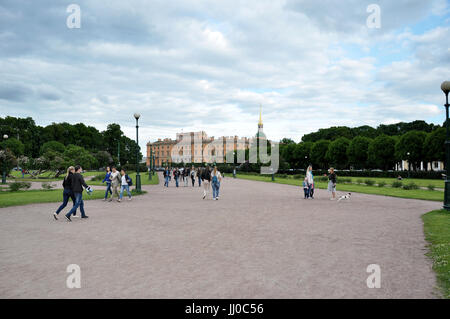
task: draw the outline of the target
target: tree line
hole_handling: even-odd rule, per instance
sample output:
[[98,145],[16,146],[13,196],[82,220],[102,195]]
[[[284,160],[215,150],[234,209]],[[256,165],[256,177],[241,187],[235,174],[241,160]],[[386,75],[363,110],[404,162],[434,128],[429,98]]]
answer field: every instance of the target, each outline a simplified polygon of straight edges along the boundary
[[8,166],[17,165],[24,168],[63,170],[69,165],[79,164],[88,169],[95,169],[113,164],[136,163],[136,156],[138,150],[138,160],[142,160],[142,154],[136,142],[124,135],[119,124],[108,124],[106,131],[100,131],[94,127],[79,123],[75,124],[65,123],[55,123],[45,126],[36,125],[35,121],[30,117],[24,118],[8,117],[0,118],[0,127],[1,137],[8,135],[8,139],[2,139],[0,145],[2,166],[6,166],[6,161],[15,162]]
[[419,169],[421,161],[427,170],[427,163],[435,161],[444,161],[444,155],[445,130],[441,125],[428,124],[424,121],[414,121],[409,123],[402,122],[389,125],[381,125],[376,128],[368,126],[363,126],[352,128],[343,126],[324,129],[303,136],[301,142],[296,143],[291,139],[285,138],[280,141],[280,169],[303,168],[311,164],[315,167],[323,169],[332,166],[339,169],[378,169],[387,170],[394,169],[396,164],[407,159],[413,171]]

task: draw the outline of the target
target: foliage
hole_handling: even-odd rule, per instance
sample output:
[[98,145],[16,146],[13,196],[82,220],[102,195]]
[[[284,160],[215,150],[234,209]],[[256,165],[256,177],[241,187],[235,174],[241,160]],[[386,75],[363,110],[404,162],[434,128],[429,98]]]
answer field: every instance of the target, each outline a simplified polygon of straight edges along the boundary
[[324,169],[328,167],[328,163],[325,156],[329,146],[330,142],[331,141],[325,140],[322,140],[315,142],[311,149],[311,153],[310,154],[311,160],[313,167],[320,168]]
[[365,184],[369,186],[373,186],[375,183],[375,181],[370,179],[366,179],[364,182]]
[[13,153],[8,149],[0,149],[0,169],[2,172],[4,171],[8,173],[12,168],[16,166],[17,162],[17,161]]
[[41,187],[45,190],[50,190],[54,188],[55,186],[55,185],[51,183],[53,182],[43,182],[41,185]]
[[431,191],[435,190],[435,186],[431,184],[430,183],[427,187],[427,189]]
[[401,188],[403,185],[404,184],[400,181],[395,181],[392,183],[392,187],[395,188]]
[[379,181],[381,182],[378,182],[378,187],[385,187],[387,183],[383,181]]
[[326,161],[332,166],[336,168],[346,168],[348,163],[347,150],[351,141],[346,137],[341,137],[329,143],[328,149],[325,155]]
[[368,158],[369,162],[373,164],[377,168],[381,168],[385,170],[392,169],[396,161],[395,154],[395,139],[387,135],[380,135],[370,142],[368,149]]
[[445,152],[444,145],[446,132],[444,128],[441,127],[428,134],[426,138],[424,143],[425,155],[426,160],[431,161],[444,161],[445,157]]
[[20,181],[16,181],[9,184],[9,187],[10,191],[15,192],[20,190],[21,189],[28,189],[31,187],[31,183],[29,182]]
[[356,169],[361,169],[367,167],[368,157],[368,149],[369,145],[372,140],[370,138],[363,136],[356,136],[350,143],[347,150],[347,154],[349,165],[354,167]]
[[426,133],[419,131],[410,131],[400,137],[395,146],[395,155],[398,160],[406,159],[413,165],[413,169],[416,170],[417,167],[420,167],[420,163],[425,157],[424,146],[424,142],[426,138]]
[[41,155],[45,154],[50,151],[55,153],[59,153],[61,154],[65,151],[65,147],[64,144],[61,143],[56,141],[50,141],[43,144],[40,149],[40,153]]
[[16,157],[24,154],[25,147],[23,143],[19,140],[13,137],[11,137],[7,139],[0,143],[0,148],[5,149],[9,149]]
[[411,182],[405,185],[403,185],[403,189],[408,190],[414,190],[419,189],[419,186],[413,182]]

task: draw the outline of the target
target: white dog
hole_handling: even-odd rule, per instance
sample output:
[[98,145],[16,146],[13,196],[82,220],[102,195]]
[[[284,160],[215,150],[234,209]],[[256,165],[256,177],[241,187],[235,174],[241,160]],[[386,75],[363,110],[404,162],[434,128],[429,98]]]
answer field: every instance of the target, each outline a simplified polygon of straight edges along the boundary
[[345,200],[349,200],[351,196],[351,193],[347,193],[346,195],[341,196],[338,200],[338,201]]

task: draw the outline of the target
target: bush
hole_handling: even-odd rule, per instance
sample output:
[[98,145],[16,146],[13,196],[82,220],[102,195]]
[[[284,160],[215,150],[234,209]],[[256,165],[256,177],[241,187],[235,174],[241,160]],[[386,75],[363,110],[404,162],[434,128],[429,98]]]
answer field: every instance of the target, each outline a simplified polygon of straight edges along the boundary
[[359,184],[363,184],[363,180],[361,179],[357,179],[356,183]]
[[392,187],[395,188],[401,188],[403,185],[404,184],[400,181],[395,181],[392,183]]
[[106,173],[104,174],[100,174],[96,175],[91,178],[91,181],[102,181],[104,178],[106,174]]
[[386,182],[382,181],[381,181],[379,182],[378,183],[378,187],[382,187],[386,186]]
[[50,190],[54,188],[56,186],[54,185],[50,182],[43,182],[41,185],[41,187],[45,190]]
[[327,176],[320,176],[315,178],[320,182],[328,182],[328,180],[329,180]]
[[435,186],[431,184],[427,186],[428,190],[432,191],[435,190]]
[[368,186],[372,186],[376,183],[374,182],[376,181],[368,179],[363,182]]
[[419,188],[420,187],[413,182],[410,183],[406,185],[403,185],[403,189],[406,190],[415,190]]
[[341,183],[352,183],[352,179],[350,178],[344,178],[340,177],[338,181]]
[[9,188],[11,192],[19,191],[21,189],[29,189],[31,187],[31,183],[30,182],[26,182],[18,181],[19,182],[14,182],[9,184]]

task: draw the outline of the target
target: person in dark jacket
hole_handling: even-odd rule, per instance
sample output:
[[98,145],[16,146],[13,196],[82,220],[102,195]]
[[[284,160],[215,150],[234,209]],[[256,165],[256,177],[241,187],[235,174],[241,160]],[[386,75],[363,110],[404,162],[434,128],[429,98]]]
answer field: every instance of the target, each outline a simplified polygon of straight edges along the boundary
[[[71,166],[67,169],[67,173],[63,181],[63,202],[59,207],[57,210],[53,215],[54,219],[58,221],[58,217],[57,217],[61,210],[62,210],[67,206],[69,198],[71,198],[73,202],[74,207],[76,202],[74,194],[72,190],[72,180],[73,174],[75,171],[75,167]],[[74,217],[76,213],[76,209],[74,213]]]
[[211,172],[208,164],[205,169],[202,172],[201,178],[202,180],[204,190],[203,193],[203,199],[205,199],[209,192],[211,177]]
[[176,187],[179,187],[179,182],[180,172],[178,168],[176,168],[173,172],[174,179],[176,184]]
[[167,166],[163,172],[163,176],[165,181],[164,183],[164,186],[167,187],[169,186],[170,175],[170,171]]
[[335,200],[336,196],[336,188],[337,178],[334,168],[330,168],[329,171],[328,180],[329,178],[328,186],[328,190],[332,195],[331,200]]
[[111,181],[111,170],[109,166],[107,167],[106,168],[106,173],[105,177],[102,182],[103,183],[107,182],[106,183],[107,188],[106,186],[105,196],[103,200],[104,201],[106,201],[108,197],[108,193],[110,193],[112,196]]
[[71,221],[70,216],[74,213],[75,213],[77,208],[79,207],[81,212],[81,218],[89,218],[87,217],[89,216],[85,215],[84,207],[84,203],[82,197],[83,187],[87,189],[88,189],[88,185],[86,184],[82,175],[81,174],[82,170],[81,166],[77,165],[75,168],[75,172],[72,177],[72,190],[75,196],[76,201],[75,204],[71,210],[65,216],[68,221]]

